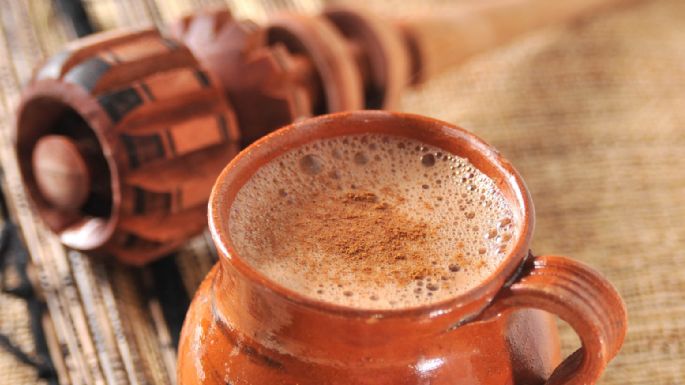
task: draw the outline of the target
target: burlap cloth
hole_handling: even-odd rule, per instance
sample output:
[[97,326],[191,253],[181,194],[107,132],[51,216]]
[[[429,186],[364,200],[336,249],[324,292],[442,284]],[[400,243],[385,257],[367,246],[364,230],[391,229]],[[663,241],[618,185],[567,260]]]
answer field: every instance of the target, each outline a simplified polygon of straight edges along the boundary
[[[516,165],[532,191],[537,213],[534,252],[568,255],[585,261],[604,273],[619,289],[628,306],[630,326],[623,350],[606,371],[601,384],[624,385],[631,384],[672,385],[685,383],[685,165],[685,3],[681,0],[657,0],[640,3],[598,15],[563,28],[547,29],[465,63],[463,67],[443,75],[404,98],[403,109],[457,123],[489,141]],[[5,39],[14,56],[1,74],[24,80],[39,56],[56,51],[70,33],[54,23],[46,0],[12,1],[2,9]],[[102,28],[170,19],[202,5],[217,5],[221,1],[92,1],[87,2],[89,11]],[[40,52],[20,52],[8,42],[7,17],[29,18],[42,37]],[[273,1],[230,3],[236,14],[262,20],[268,13],[288,5],[301,10],[315,11],[320,4],[316,1]],[[0,295],[0,331],[21,340],[26,327],[21,304]],[[0,351],[0,384],[33,383],[36,375]],[[396,1],[389,4],[363,1],[365,6],[388,12],[408,13],[410,8],[426,6]],[[571,331],[562,324],[565,351],[573,348],[579,343]],[[3,90],[6,108],[16,102],[16,90]],[[9,128],[11,113],[6,111],[2,128]],[[451,6],[448,2],[435,2],[433,10]]]
[[[34,354],[34,343],[31,334],[28,318],[28,309],[26,303],[22,300],[3,293],[0,296],[0,332],[8,334],[12,337],[12,342],[26,352],[30,354]],[[39,381],[36,370],[31,366],[22,363],[19,359],[5,351],[0,351],[0,384],[34,384],[43,383],[43,381]]]

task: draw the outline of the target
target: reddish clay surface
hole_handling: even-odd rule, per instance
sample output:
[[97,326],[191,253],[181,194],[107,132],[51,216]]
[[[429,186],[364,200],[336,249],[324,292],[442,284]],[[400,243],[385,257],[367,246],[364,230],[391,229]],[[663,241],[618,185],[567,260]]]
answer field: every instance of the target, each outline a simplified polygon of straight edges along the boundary
[[[534,222],[533,205],[523,180],[510,164],[494,149],[468,132],[444,122],[413,115],[373,111],[329,115],[294,124],[265,137],[237,156],[220,175],[210,198],[210,228],[221,259],[202,284],[190,308],[181,337],[178,370],[179,384],[312,384],[448,384],[452,385],[537,384],[591,384],[597,380],[607,364],[618,352],[626,331],[626,314],[623,302],[612,285],[589,267],[566,257],[537,257],[530,254],[529,248]],[[307,298],[277,285],[250,268],[236,253],[227,234],[229,208],[238,190],[258,168],[289,149],[318,138],[368,132],[401,135],[423,141],[464,157],[494,180],[514,208],[516,228],[514,246],[495,273],[472,290],[443,302],[414,308],[376,311],[342,307]],[[561,363],[556,327],[552,317],[540,309],[559,316],[571,325],[580,337],[583,346]]]

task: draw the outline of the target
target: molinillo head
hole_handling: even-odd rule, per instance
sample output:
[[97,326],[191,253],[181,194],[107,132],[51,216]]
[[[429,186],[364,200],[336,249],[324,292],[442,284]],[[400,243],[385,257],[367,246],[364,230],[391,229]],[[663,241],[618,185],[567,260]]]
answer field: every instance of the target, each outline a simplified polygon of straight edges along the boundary
[[214,75],[202,68],[188,48],[153,29],[113,34],[104,34],[80,41],[48,60],[25,90],[18,114],[16,142],[20,167],[28,192],[37,210],[49,228],[58,234],[66,246],[85,251],[102,251],[113,254],[125,262],[140,264],[171,251],[189,237],[202,231],[206,221],[206,201],[217,174],[238,150],[238,132],[234,113]]
[[[480,51],[487,50],[529,30],[570,19],[596,7],[625,0],[595,0],[563,6],[546,0],[520,0],[487,3],[454,15],[432,16],[390,22],[361,11],[337,7],[313,16],[282,14],[261,27],[249,21],[233,19],[228,11],[207,12],[189,16],[171,26],[170,38],[154,30],[131,30],[99,34],[77,41],[47,61],[24,91],[18,114],[16,140],[20,168],[31,200],[49,228],[59,235],[65,245],[82,251],[108,253],[129,264],[144,264],[169,252],[205,228],[207,199],[216,176],[241,147],[292,121],[314,115],[356,109],[393,109],[405,87],[418,83]],[[514,17],[523,11],[527,17]]]

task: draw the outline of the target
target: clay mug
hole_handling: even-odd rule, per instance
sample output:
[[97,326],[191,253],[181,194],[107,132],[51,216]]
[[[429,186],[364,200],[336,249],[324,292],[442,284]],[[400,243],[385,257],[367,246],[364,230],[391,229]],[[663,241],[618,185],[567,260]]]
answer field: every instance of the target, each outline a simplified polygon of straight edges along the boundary
[[[231,161],[216,181],[209,204],[209,225],[220,259],[199,288],[187,315],[179,346],[178,378],[181,385],[209,384],[254,385],[296,384],[305,385],[341,384],[418,385],[592,384],[597,381],[607,364],[619,352],[626,330],[626,311],[622,300],[609,282],[588,266],[566,257],[533,255],[529,250],[534,224],[534,207],[524,181],[507,160],[485,142],[462,129],[441,121],[415,115],[375,111],[361,111],[334,114],[302,121],[283,128],[254,143]],[[259,168],[286,151],[318,139],[362,133],[376,133],[403,136],[422,141],[468,159],[476,167],[494,180],[513,208],[516,226],[511,250],[494,272],[474,288],[456,297],[438,303],[403,309],[363,310],[317,301],[280,286],[253,269],[236,253],[228,234],[229,209],[238,191]],[[553,314],[569,323],[579,336],[583,346],[561,362],[556,325]]]

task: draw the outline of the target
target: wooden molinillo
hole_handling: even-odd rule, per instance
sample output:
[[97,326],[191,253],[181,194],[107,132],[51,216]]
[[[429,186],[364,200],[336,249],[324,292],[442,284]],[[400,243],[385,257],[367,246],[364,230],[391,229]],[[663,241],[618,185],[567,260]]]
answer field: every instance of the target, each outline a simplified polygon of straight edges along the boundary
[[246,20],[234,20],[228,11],[207,12],[184,18],[174,25],[168,37],[153,29],[107,32],[74,42],[39,68],[23,94],[16,126],[16,142],[19,164],[29,195],[45,223],[67,246],[87,252],[112,254],[124,262],[140,265],[164,255],[205,229],[207,200],[216,176],[240,148],[268,133],[299,118],[344,110],[394,108],[404,88],[421,82],[479,52],[501,45],[515,36],[546,25],[569,20],[598,7],[626,0],[587,0],[562,4],[545,0],[518,0],[476,5],[453,15],[393,21],[383,20],[365,12],[344,8],[331,8],[316,16],[282,14],[263,27]]

